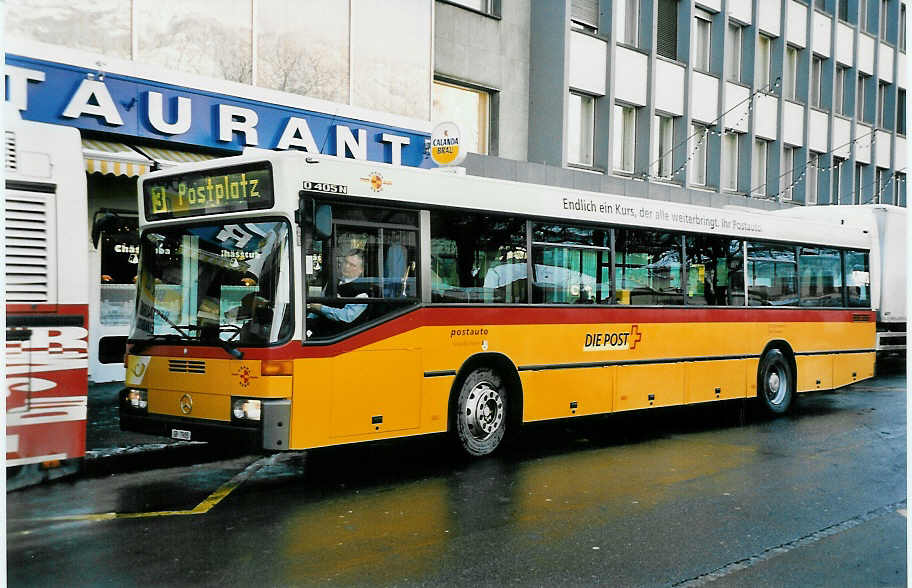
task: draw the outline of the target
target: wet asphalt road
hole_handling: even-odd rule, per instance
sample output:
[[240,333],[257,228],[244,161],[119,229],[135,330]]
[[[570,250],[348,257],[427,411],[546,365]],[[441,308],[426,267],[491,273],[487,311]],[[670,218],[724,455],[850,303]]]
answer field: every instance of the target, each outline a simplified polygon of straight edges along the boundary
[[[453,455],[445,439],[437,437],[268,457],[246,456],[206,464],[60,482],[7,494],[8,585],[377,585],[459,585],[758,586],[901,586],[906,584],[906,374],[897,370],[838,392],[801,395],[797,411],[775,421],[758,416],[738,402],[529,426],[515,446],[489,459],[470,461]],[[103,513],[154,513],[140,518],[72,520],[50,518]]]

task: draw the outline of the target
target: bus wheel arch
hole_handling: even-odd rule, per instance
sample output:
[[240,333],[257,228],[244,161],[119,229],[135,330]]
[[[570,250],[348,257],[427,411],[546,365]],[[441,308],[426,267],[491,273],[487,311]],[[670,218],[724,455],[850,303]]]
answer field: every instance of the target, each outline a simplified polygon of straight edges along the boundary
[[[492,453],[501,443],[505,435],[514,433],[521,422],[522,412],[522,386],[516,367],[505,355],[498,353],[480,353],[468,358],[459,369],[450,392],[449,405],[448,430],[465,453],[474,456],[482,456]],[[485,409],[483,414],[479,413],[479,402],[487,402],[491,410]],[[475,427],[482,423],[481,430]],[[490,430],[493,425],[498,430]],[[501,408],[503,413],[496,413]]]
[[775,340],[768,343],[760,357],[757,375],[757,397],[761,405],[767,413],[774,415],[780,415],[788,412],[793,405],[797,394],[797,367],[793,350],[789,344],[782,340]]

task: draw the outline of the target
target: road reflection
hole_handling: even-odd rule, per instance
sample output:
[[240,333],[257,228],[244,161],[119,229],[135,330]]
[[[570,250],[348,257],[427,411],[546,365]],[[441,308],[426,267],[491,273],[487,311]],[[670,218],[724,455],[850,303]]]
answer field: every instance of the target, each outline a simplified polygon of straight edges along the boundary
[[467,550],[479,558],[488,544],[500,552],[505,544],[521,553],[545,541],[560,541],[593,526],[617,521],[661,504],[686,499],[688,480],[705,479],[744,467],[764,451],[748,443],[720,443],[713,431],[740,428],[746,417],[738,405],[706,410],[680,409],[659,415],[625,415],[567,423],[551,423],[529,428],[516,446],[490,458],[472,461],[460,458],[441,437],[315,451],[290,458],[274,470],[262,472],[244,494],[244,501],[269,500],[272,524],[276,529],[272,548],[282,553],[273,569],[272,582],[284,584],[303,578],[350,582],[402,583],[433,576],[438,569],[462,569],[465,581],[472,578],[472,562],[465,559]]

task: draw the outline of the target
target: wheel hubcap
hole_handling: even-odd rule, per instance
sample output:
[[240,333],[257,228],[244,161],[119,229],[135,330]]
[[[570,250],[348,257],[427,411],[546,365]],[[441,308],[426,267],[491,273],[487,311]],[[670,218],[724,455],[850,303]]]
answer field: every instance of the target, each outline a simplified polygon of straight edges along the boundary
[[772,369],[768,376],[766,394],[768,399],[771,404],[776,405],[780,404],[785,398],[788,388],[787,376],[782,367],[778,366]]
[[466,404],[466,420],[469,430],[473,436],[479,439],[485,439],[491,435],[500,427],[504,417],[504,406],[503,399],[499,391],[491,386],[488,382],[480,382],[469,393]]

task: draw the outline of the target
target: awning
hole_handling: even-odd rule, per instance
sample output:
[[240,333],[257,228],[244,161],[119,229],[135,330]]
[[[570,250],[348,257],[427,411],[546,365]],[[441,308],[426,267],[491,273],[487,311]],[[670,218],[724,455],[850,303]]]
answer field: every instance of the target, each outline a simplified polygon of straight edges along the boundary
[[136,146],[135,148],[157,163],[161,167],[169,167],[183,163],[208,161],[217,157],[213,155],[173,150],[155,147],[141,146]]
[[133,177],[149,172],[154,162],[123,143],[105,141],[82,138],[86,172],[119,175]]
[[148,172],[155,166],[159,168],[165,168],[188,162],[202,162],[218,157],[213,155],[174,150],[155,147],[129,145],[122,143],[89,139],[82,139],[86,171],[90,173],[97,173],[119,175],[130,177],[138,176]]

